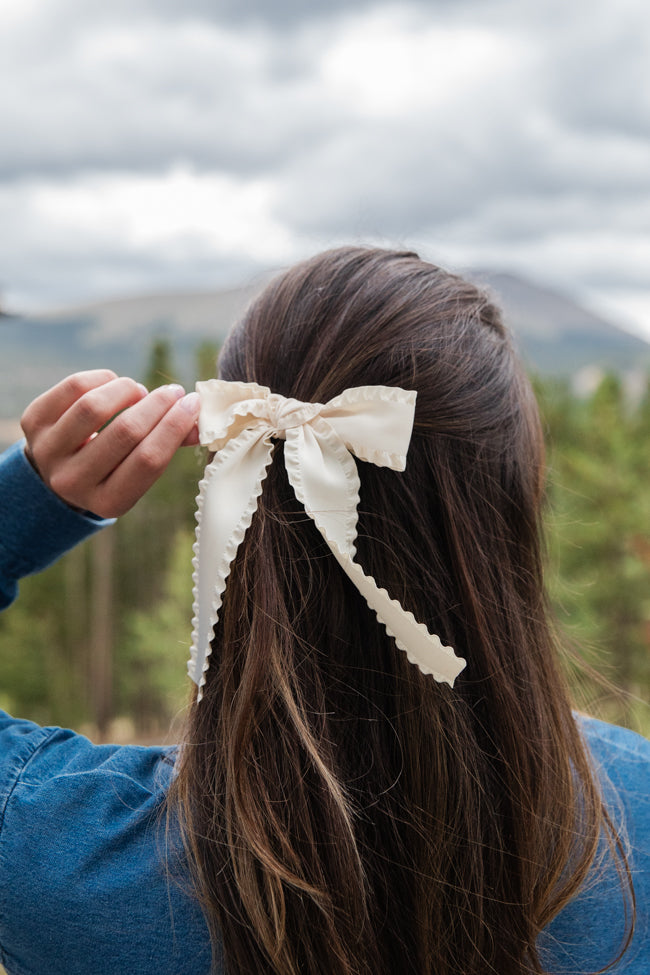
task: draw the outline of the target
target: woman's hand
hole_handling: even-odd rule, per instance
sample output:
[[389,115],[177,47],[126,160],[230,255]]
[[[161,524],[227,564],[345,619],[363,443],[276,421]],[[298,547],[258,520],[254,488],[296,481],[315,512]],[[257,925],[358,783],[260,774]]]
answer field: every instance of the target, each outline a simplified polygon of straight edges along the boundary
[[147,393],[145,387],[126,377],[119,378],[110,370],[93,370],[72,375],[33,401],[24,412],[21,423],[27,442],[26,455],[50,489],[69,505],[106,518],[121,515],[132,507],[164,471],[178,446],[198,443],[196,424],[199,410],[198,394],[185,395],[181,386],[168,385]]

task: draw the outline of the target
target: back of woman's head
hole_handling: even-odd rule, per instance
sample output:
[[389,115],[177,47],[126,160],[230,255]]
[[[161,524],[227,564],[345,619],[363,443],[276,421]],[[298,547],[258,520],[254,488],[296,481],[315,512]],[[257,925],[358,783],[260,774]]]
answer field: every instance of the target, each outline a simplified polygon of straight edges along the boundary
[[501,973],[541,971],[535,947],[539,931],[578,888],[593,856],[603,816],[558,670],[543,589],[539,528],[543,475],[543,445],[534,398],[494,304],[475,286],[408,253],[345,247],[304,262],[270,284],[231,334],[220,357],[222,379],[259,383],[286,397],[323,404],[349,387],[386,385],[417,391],[414,430],[403,474],[360,461],[358,562],[391,596],[468,661],[454,689],[422,674],[395,645],[338,565],[288,483],[278,440],[257,511],[231,568],[202,703],[191,708],[187,745],[173,794],[184,825],[188,851],[214,938],[221,938],[232,973]]

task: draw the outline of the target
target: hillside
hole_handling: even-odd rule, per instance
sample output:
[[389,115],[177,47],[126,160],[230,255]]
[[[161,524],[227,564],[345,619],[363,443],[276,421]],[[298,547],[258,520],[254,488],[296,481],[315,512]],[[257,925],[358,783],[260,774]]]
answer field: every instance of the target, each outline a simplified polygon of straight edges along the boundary
[[469,274],[477,282],[492,290],[503,309],[506,322],[517,337],[520,351],[530,367],[541,373],[552,375],[570,375],[588,366],[597,366],[605,370],[627,371],[638,368],[650,368],[650,343],[630,334],[615,324],[584,308],[570,297],[510,273],[483,271],[474,271]]
[[[70,372],[79,369],[103,366],[138,377],[143,375],[153,338],[164,336],[171,340],[180,375],[190,385],[193,381],[193,352],[202,340],[221,341],[264,281],[259,281],[244,287],[212,292],[165,293],[96,303],[41,316],[0,318],[0,421],[16,418],[32,397]],[[590,364],[620,371],[650,367],[650,345],[585,309],[568,297],[511,274],[476,270],[469,275],[495,292],[527,364],[540,373],[570,375]],[[8,431],[16,429],[4,423],[0,427],[0,438],[6,443]]]

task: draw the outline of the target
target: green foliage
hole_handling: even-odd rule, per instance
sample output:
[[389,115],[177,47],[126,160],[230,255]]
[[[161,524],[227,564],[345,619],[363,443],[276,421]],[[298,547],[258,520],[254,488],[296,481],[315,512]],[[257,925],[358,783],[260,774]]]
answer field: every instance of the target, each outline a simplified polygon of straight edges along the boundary
[[192,588],[191,569],[193,534],[181,528],[173,540],[160,598],[149,609],[134,609],[126,615],[123,641],[117,651],[116,679],[119,687],[119,698],[128,714],[137,715],[137,724],[140,731],[150,734],[166,725],[182,706],[187,696],[188,688],[185,665],[189,656],[191,629]]
[[[20,600],[0,617],[0,706],[43,723],[98,724],[96,674],[91,658],[98,603],[98,559],[109,558],[111,612],[109,676],[113,714],[131,716],[140,735],[163,735],[169,719],[183,706],[189,686],[185,670],[191,631],[191,542],[193,538],[195,497],[205,458],[202,450],[187,448],[177,453],[166,474],[139,504],[112,529],[113,545],[99,549],[93,538],[47,571],[22,583]],[[547,442],[549,477],[547,515],[550,595],[561,625],[583,660],[625,693],[606,691],[575,664],[566,664],[577,697],[606,717],[650,734],[650,630],[650,386],[637,404],[628,402],[619,378],[608,375],[589,399],[576,398],[567,383],[535,379]],[[175,376],[170,346],[161,339],[154,345],[146,379],[150,387]],[[197,353],[197,374],[204,379],[214,375],[217,348],[205,343]]]
[[548,531],[551,560],[549,587],[559,620],[580,648],[584,659],[624,693],[609,692],[594,681],[573,675],[592,707],[597,697],[604,716],[650,730],[650,712],[642,705],[650,696],[650,474],[648,425],[644,415],[644,401],[635,407],[627,402],[618,376],[606,376],[590,398],[581,402],[547,386],[540,400],[548,428],[549,452],[549,498]]
[[216,365],[219,352],[219,347],[217,343],[205,341],[199,345],[196,355],[196,371],[198,380],[207,380],[216,377]]
[[7,710],[46,724],[78,724],[89,717],[84,685],[87,662],[84,655],[87,639],[85,628],[80,640],[78,629],[88,603],[84,572],[88,550],[87,544],[68,554],[66,559],[42,573],[21,581],[19,601],[0,615],[0,704]]
[[151,350],[150,357],[145,377],[143,381],[149,390],[177,381],[175,368],[173,363],[171,345],[167,339],[160,337],[154,340]]

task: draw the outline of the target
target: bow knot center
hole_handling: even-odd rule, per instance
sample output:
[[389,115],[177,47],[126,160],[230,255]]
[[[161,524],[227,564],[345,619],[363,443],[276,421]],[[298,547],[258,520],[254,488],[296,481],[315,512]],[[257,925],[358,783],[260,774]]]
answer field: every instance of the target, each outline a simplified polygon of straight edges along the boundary
[[275,434],[284,439],[283,434],[288,429],[303,425],[319,415],[322,409],[322,404],[316,403],[305,403],[293,398],[287,398],[279,394],[273,393],[268,396],[267,401],[269,420]]

